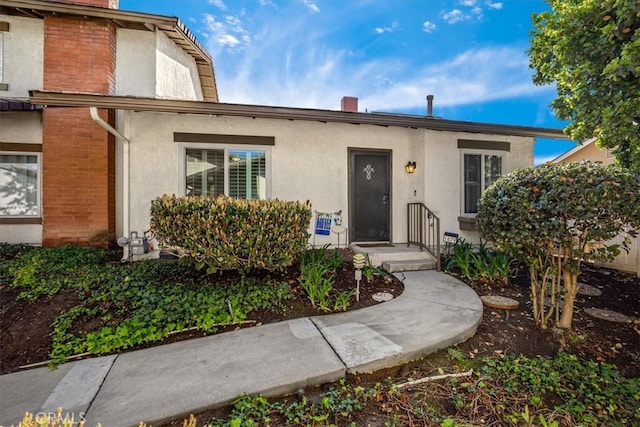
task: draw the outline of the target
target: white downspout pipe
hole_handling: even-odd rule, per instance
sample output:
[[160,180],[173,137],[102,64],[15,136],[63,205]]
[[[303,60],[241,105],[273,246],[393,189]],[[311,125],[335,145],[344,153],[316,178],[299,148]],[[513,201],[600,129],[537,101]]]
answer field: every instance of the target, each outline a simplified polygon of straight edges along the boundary
[[89,107],[91,118],[98,124],[109,132],[109,133],[123,141],[123,211],[123,234],[128,237],[130,233],[129,228],[129,216],[130,218],[129,209],[129,143],[130,141],[105,121],[99,116],[97,107]]

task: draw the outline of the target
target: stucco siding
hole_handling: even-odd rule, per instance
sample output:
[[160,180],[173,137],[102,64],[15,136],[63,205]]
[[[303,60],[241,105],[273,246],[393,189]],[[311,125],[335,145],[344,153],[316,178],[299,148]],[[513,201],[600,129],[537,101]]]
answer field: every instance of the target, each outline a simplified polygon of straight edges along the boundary
[[40,112],[11,112],[9,113],[0,113],[0,142],[9,143],[42,144],[42,117]]
[[[457,142],[458,138],[512,142],[510,152],[506,154],[505,167],[508,171],[533,164],[532,138],[512,138],[501,136],[476,136],[462,133],[440,132],[406,128],[305,121],[231,117],[215,117],[181,114],[138,112],[125,112],[127,118],[121,121],[125,128],[125,135],[130,138],[130,218],[131,230],[142,231],[148,229],[150,200],[163,194],[183,194],[183,151],[185,146],[220,148],[220,145],[174,143],[174,132],[275,137],[275,145],[260,147],[268,152],[268,196],[285,200],[311,201],[313,210],[324,212],[342,211],[345,226],[349,223],[349,149],[364,149],[387,150],[391,153],[391,225],[391,239],[396,242],[406,241],[406,211],[408,202],[424,202],[439,215],[442,221],[441,232],[448,231],[460,232],[457,219],[460,214],[461,164]],[[336,235],[316,237],[316,244],[337,243]],[[413,174],[407,174],[404,167],[408,161],[417,161],[417,171]],[[477,233],[469,233],[470,240],[477,240]]]
[[[344,221],[348,222],[348,148],[368,148],[392,150],[393,220],[392,235],[401,238],[406,232],[407,175],[403,168],[408,158],[409,141],[407,129],[296,121],[224,117],[211,117],[165,114],[141,113],[131,113],[131,194],[131,230],[148,229],[150,200],[164,193],[177,194],[182,193],[180,171],[183,145],[173,142],[173,132],[275,136],[275,146],[266,147],[270,161],[270,197],[286,200],[311,201],[313,209],[323,212],[343,211]],[[317,243],[322,244],[323,238],[318,237]]]
[[615,162],[615,157],[611,156],[607,156],[607,150],[598,147],[596,142],[588,144],[582,147],[577,151],[567,157],[561,161],[562,163],[575,162],[583,160],[590,160],[596,162],[600,162],[604,164],[611,164]]
[[153,32],[132,30],[120,28],[117,32],[116,81],[116,95],[123,96],[156,97],[156,37]]
[[423,161],[426,167],[425,186],[425,204],[441,218],[441,235],[446,231],[457,233],[468,241],[479,242],[478,232],[461,230],[457,218],[462,215],[462,155],[465,150],[457,149],[458,139],[503,142],[510,142],[510,151],[504,153],[503,175],[520,168],[533,166],[533,138],[497,135],[485,135],[445,132],[432,132],[425,133],[425,157]]
[[156,31],[156,74],[155,78],[156,86],[156,96],[160,98],[190,100],[203,100],[202,90],[195,60],[166,36],[162,33]]
[[4,15],[0,15],[0,21],[9,22],[9,31],[4,31],[0,33],[3,38],[3,71],[0,83],[8,84],[8,90],[0,90],[0,98],[29,98],[28,90],[41,90],[43,86],[43,61],[44,29],[43,20]]

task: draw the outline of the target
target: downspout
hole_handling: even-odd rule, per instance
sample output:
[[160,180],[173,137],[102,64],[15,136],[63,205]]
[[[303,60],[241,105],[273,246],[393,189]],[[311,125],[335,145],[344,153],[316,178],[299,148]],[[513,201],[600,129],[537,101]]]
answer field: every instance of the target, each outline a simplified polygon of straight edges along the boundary
[[129,236],[129,162],[129,143],[130,141],[99,116],[97,107],[89,107],[90,111],[90,115],[93,120],[115,137],[123,141],[123,201],[122,199],[123,207],[123,233],[125,236]]

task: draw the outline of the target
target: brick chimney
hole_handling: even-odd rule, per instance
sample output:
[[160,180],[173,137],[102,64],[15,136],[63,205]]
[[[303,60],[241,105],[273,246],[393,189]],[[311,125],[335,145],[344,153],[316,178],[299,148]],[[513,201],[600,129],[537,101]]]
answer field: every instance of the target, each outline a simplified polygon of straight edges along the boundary
[[86,6],[93,6],[105,8],[118,9],[119,4],[119,0],[49,0],[59,3],[63,3],[79,5]]
[[341,111],[354,112],[358,112],[358,99],[359,98],[355,97],[346,96],[342,98],[341,103]]
[[[43,134],[42,159],[43,163],[42,221],[44,246],[55,246],[69,243],[86,246],[106,246],[115,241],[115,139],[91,119],[88,108],[62,107],[45,107],[42,118]],[[115,95],[116,67],[116,24],[107,20],[89,19],[82,17],[55,15],[44,17],[44,62],[43,89],[51,91],[82,92],[106,95]],[[109,8],[118,7],[118,0],[75,0],[63,2]],[[110,125],[115,126],[115,111],[103,109],[99,113]]]

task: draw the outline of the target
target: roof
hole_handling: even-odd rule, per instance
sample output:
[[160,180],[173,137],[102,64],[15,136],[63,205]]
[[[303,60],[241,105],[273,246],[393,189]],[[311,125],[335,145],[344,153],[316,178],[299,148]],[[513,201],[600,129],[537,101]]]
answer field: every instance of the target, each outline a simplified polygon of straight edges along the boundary
[[423,116],[412,116],[396,114],[367,113],[269,106],[196,101],[172,100],[123,96],[114,96],[61,92],[39,91],[30,91],[30,101],[35,104],[62,107],[90,107],[157,112],[181,113],[295,120],[304,120],[326,122],[421,128],[440,131],[460,132],[560,139],[567,139],[561,129],[482,123],[441,119]]
[[110,22],[121,28],[145,31],[161,31],[194,58],[198,71],[204,99],[208,101],[218,102],[218,97],[212,58],[185,24],[176,17],[126,11],[122,10],[38,0],[0,0],[0,14],[11,15],[41,19],[47,16],[56,15],[80,17],[85,19],[102,20]]
[[567,151],[563,153],[551,161],[554,163],[559,163],[588,146],[596,141],[596,138],[592,138],[580,144],[579,144]]
[[37,111],[42,109],[42,105],[34,104],[30,103],[29,100],[24,99],[10,98],[0,98],[0,111],[4,112],[7,111]]

